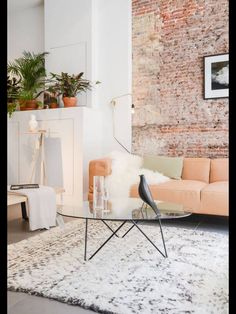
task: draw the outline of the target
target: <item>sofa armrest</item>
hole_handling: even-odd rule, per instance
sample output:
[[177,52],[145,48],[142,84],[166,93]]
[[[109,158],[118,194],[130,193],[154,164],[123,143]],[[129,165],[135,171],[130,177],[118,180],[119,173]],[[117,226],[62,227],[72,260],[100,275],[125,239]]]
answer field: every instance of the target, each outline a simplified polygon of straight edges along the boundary
[[103,159],[98,159],[90,161],[89,164],[89,187],[88,200],[92,200],[93,198],[93,177],[96,176],[107,176],[111,174],[111,166],[112,160],[109,158],[101,158]]

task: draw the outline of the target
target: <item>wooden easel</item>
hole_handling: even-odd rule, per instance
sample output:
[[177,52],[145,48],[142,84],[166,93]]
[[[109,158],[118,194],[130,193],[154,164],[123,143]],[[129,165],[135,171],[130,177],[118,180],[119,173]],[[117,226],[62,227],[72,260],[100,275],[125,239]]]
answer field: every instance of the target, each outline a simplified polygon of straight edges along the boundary
[[47,185],[46,167],[45,158],[45,149],[44,147],[46,130],[39,130],[35,132],[26,132],[26,134],[39,134],[39,136],[37,139],[37,140],[34,151],[33,158],[31,165],[30,177],[29,178],[29,183],[34,183],[32,182],[35,175],[36,169],[36,165],[39,158],[40,158],[40,179],[39,181],[41,185]]
[[[44,147],[45,141],[45,135],[47,132],[47,130],[37,130],[39,131],[31,132],[27,132],[24,134],[31,134],[33,135],[38,134],[39,136],[36,142],[35,143],[35,147],[33,157],[31,164],[31,168],[29,180],[29,183],[32,183],[34,176],[35,178],[36,166],[38,159],[40,160],[40,180],[39,178],[40,185],[47,185],[46,165],[45,156],[45,145]],[[55,192],[56,194],[60,194],[61,201],[61,205],[65,204],[64,203],[63,198],[63,194],[66,190],[62,187],[54,187]],[[58,133],[56,132],[51,132],[49,128],[49,134],[52,133]]]

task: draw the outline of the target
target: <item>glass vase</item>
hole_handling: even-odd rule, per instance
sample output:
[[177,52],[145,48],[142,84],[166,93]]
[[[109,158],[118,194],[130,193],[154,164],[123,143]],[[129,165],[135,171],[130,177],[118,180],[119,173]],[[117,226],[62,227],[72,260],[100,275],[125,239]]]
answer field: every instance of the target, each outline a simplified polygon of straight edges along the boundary
[[93,179],[93,207],[95,210],[98,209],[104,209],[104,177],[102,176],[94,176]]

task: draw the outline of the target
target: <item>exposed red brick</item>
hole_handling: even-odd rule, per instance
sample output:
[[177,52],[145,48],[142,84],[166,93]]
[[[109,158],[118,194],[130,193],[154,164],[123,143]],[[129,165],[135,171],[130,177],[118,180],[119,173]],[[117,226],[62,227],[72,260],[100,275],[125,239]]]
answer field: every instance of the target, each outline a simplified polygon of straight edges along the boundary
[[137,153],[152,153],[173,156],[177,155],[211,157],[228,157],[228,98],[221,99],[203,100],[203,56],[228,52],[228,0],[197,0],[133,0],[133,99],[136,109],[133,118],[133,151]]

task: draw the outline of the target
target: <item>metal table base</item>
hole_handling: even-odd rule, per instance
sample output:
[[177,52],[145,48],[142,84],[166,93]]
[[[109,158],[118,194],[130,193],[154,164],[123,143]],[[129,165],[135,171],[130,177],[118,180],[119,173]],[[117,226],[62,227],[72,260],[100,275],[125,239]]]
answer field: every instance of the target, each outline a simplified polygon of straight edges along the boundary
[[[151,240],[138,225],[138,221],[132,220],[122,220],[122,222],[120,226],[114,231],[108,224],[105,220],[101,219],[100,219],[107,227],[112,233],[102,245],[87,259],[91,260],[110,240],[113,236],[119,237],[116,233],[128,222],[132,223],[132,226],[125,232],[121,238],[124,238],[135,226],[145,237],[155,248],[162,256],[166,258],[168,257],[163,233],[162,228],[161,221],[162,220],[158,219],[154,221],[158,221],[161,233],[162,241],[165,253],[162,252]],[[84,255],[84,259],[86,262],[87,258],[87,252],[88,232],[88,218],[85,218],[85,238]]]

